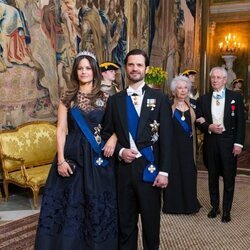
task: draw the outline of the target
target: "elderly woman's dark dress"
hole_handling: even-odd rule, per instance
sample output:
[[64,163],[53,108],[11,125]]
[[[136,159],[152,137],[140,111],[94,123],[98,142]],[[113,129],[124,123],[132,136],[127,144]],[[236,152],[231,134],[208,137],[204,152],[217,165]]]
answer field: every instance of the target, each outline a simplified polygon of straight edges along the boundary
[[[193,146],[193,142],[194,136],[184,130],[179,121],[173,116],[174,131],[173,150],[173,164],[170,170],[169,175],[169,183],[164,193],[164,197],[163,212],[173,214],[188,214],[197,213],[201,206],[197,198],[197,171],[196,166],[194,161]],[[184,112],[185,120],[192,129],[191,120],[190,109]],[[182,116],[182,112],[175,108],[175,112],[179,112],[180,117]]]
[[[58,174],[57,169],[57,156],[51,168],[51,170],[46,185],[42,203],[40,216],[36,240],[35,249],[48,250],[80,250],[84,249],[93,250],[100,250],[117,249],[117,210],[115,186],[114,172],[111,164],[105,167],[99,166],[98,167],[93,164],[94,154],[95,154],[88,141],[80,129],[69,111],[68,114],[68,126],[69,130],[66,138],[65,149],[65,159],[73,160],[76,165],[74,173],[71,177],[63,177]],[[99,124],[101,124],[105,105],[107,98],[102,92],[93,104],[90,99],[82,93],[78,92],[77,99],[78,106],[90,129],[94,133]]]

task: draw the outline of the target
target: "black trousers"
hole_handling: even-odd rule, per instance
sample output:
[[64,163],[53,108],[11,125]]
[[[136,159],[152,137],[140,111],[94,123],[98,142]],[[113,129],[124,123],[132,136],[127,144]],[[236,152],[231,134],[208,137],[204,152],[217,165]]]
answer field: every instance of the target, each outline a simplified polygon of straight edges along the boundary
[[223,213],[229,213],[231,210],[233,199],[234,192],[236,171],[237,165],[237,157],[234,157],[233,153],[234,141],[234,134],[229,132],[225,132],[218,135],[216,134],[206,135],[204,139],[204,146],[203,150],[204,158],[204,163],[208,169],[209,179],[209,186],[210,200],[211,206],[215,208],[219,208],[220,197],[219,196],[219,177],[222,176],[223,178]]
[[143,240],[143,246],[144,250],[159,250],[160,221],[161,195],[161,189],[152,186],[153,183],[147,183],[142,181],[143,171],[147,163],[142,157],[141,157],[132,161],[132,164],[125,164],[124,162],[120,162],[117,171],[118,199],[119,223],[119,250],[132,250],[137,249],[138,228],[137,226],[139,213],[141,217]]

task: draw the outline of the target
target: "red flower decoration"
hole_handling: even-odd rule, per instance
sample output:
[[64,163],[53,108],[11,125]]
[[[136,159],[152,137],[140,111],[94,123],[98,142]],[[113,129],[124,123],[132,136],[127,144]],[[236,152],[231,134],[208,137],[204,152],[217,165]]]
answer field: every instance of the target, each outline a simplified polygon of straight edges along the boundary
[[234,106],[236,105],[231,105],[231,109],[234,113],[236,107]]

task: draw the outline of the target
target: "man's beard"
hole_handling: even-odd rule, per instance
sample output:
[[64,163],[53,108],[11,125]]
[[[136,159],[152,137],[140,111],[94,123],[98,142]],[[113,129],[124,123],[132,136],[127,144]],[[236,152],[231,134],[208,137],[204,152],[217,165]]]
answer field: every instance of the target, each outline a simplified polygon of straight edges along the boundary
[[128,74],[127,76],[128,80],[132,83],[134,83],[134,84],[143,80],[144,78],[144,76],[140,76],[140,78],[136,78],[136,79],[132,77],[131,78]]

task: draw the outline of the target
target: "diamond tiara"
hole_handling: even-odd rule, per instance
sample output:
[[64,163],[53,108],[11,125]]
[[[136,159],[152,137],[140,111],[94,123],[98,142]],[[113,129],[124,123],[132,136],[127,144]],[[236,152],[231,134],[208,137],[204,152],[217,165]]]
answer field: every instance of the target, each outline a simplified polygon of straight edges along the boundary
[[76,56],[77,59],[79,56],[89,56],[95,60],[96,61],[97,61],[96,57],[92,52],[84,50],[84,51],[79,52]]

